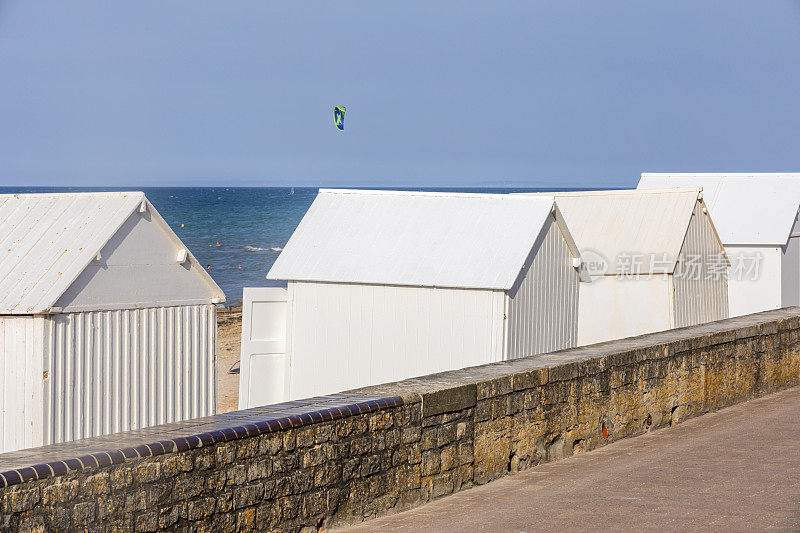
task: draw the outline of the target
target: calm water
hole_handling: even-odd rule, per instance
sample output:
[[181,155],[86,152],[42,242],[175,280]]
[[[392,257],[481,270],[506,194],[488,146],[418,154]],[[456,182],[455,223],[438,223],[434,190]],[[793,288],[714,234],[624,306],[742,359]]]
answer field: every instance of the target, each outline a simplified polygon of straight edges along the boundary
[[[241,300],[243,287],[273,285],[278,284],[265,279],[266,274],[317,194],[317,188],[194,188],[190,187],[170,188],[90,188],[68,187],[46,188],[0,187],[0,193],[143,190],[151,202],[202,264],[211,266],[209,272],[225,293],[229,305]],[[505,193],[510,192],[545,191],[550,189],[523,189],[474,188],[452,189],[439,188],[426,190]]]

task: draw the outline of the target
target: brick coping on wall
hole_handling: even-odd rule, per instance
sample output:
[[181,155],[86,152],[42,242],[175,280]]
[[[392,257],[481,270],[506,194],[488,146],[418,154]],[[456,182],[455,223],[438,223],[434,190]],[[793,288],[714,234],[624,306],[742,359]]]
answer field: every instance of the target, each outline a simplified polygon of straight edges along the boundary
[[143,429],[0,454],[0,488],[143,458],[184,451],[224,442],[228,442],[421,402],[423,418],[473,407],[478,401],[552,381],[558,381],[601,372],[608,367],[668,357],[672,354],[745,338],[778,332],[778,323],[789,319],[795,328],[800,322],[800,308],[785,308],[711,323],[565,350],[549,354],[511,360],[363,388],[343,393],[300,400],[150,427]]
[[253,437],[372,412],[402,405],[403,399],[396,396],[343,393],[288,402],[161,425],[125,432],[0,454],[0,488],[61,475],[71,472],[123,463],[130,460],[189,450],[218,443]]

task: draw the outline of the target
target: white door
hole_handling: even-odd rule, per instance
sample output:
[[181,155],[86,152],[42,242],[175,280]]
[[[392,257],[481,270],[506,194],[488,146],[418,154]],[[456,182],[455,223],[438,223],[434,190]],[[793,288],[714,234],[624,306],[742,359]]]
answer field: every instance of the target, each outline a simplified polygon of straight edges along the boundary
[[286,401],[287,358],[286,351],[287,317],[287,289],[278,287],[258,287],[256,288],[244,288],[243,299],[241,355],[240,362],[239,410]]

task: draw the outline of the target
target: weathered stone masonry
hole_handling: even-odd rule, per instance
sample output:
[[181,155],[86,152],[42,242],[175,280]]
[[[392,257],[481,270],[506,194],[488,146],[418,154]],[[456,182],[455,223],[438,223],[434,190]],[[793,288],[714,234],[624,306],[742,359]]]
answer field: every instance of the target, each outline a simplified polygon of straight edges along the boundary
[[715,323],[440,374],[329,396],[238,412],[93,439],[0,455],[0,526],[3,530],[70,529],[153,531],[159,529],[210,531],[261,530],[310,530],[354,522],[406,508],[538,464],[595,448],[617,439],[639,434],[800,382],[800,309],[792,308],[736,318]]

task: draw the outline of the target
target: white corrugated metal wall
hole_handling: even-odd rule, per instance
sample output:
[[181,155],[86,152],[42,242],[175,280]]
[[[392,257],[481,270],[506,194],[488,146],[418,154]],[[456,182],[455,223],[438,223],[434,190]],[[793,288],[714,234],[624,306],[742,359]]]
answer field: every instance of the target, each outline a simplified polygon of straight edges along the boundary
[[578,302],[579,276],[572,264],[572,255],[552,215],[545,224],[542,233],[534,246],[534,252],[526,261],[523,274],[509,293],[508,320],[508,344],[507,355],[509,359],[544,353],[575,346],[577,342],[578,324]]
[[40,421],[42,414],[42,354],[44,318],[29,315],[25,316],[0,316],[0,453],[42,445],[42,429]]
[[215,339],[216,331],[215,306],[202,305],[58,314],[48,318],[44,364],[48,377],[44,391],[44,444],[56,443],[209,415],[215,413]]
[[674,288],[674,327],[683,327],[727,318],[729,314],[727,274],[723,258],[719,255],[722,251],[718,240],[700,202],[696,202],[681,252],[681,258],[678,262],[673,278]]

